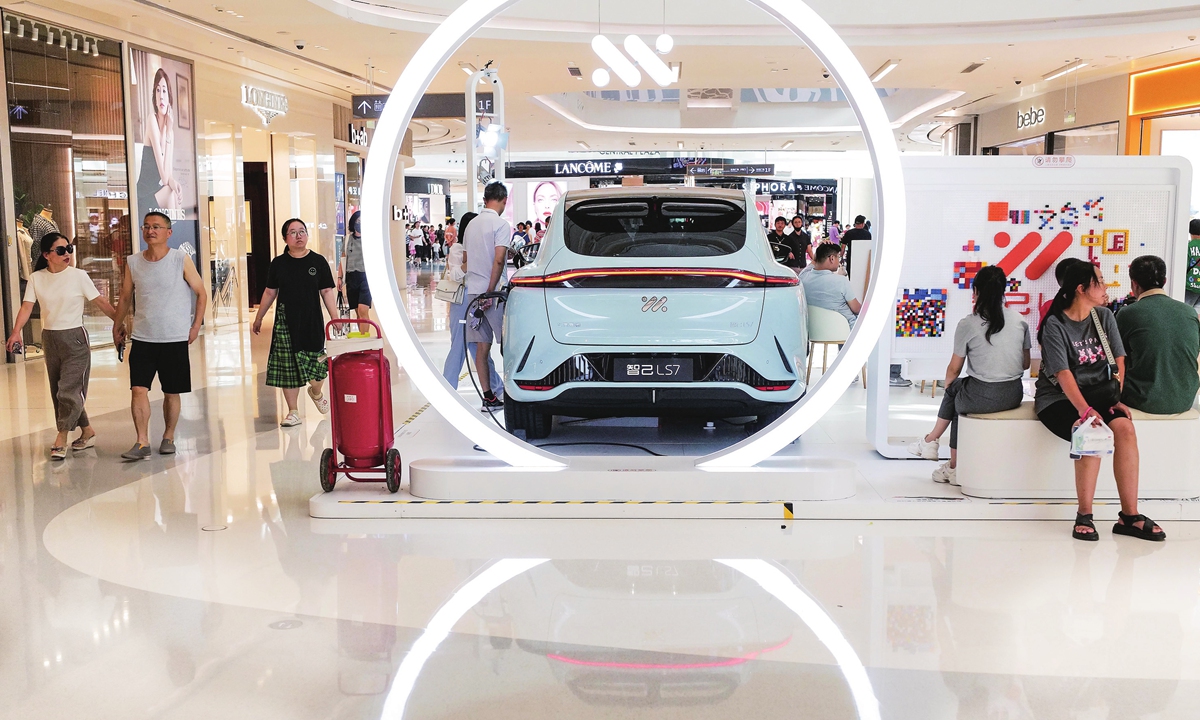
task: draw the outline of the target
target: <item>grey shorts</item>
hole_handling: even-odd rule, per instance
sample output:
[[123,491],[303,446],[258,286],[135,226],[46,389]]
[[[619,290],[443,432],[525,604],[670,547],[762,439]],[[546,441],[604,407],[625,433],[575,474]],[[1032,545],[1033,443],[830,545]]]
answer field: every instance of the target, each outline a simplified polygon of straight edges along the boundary
[[467,295],[464,300],[468,308],[466,330],[466,342],[471,343],[491,343],[501,338],[504,310],[504,306],[493,300],[492,306],[483,312],[481,319],[473,317],[474,313],[478,312],[478,308],[472,308],[471,303],[478,295]]

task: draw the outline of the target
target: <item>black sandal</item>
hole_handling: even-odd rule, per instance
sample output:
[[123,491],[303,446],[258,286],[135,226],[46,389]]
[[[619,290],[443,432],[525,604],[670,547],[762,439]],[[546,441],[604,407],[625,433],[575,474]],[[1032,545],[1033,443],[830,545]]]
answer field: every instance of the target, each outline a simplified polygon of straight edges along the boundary
[[[1129,515],[1119,512],[1119,521],[1113,526],[1113,534],[1118,535],[1124,535],[1148,541],[1159,542],[1165,541],[1166,535],[1163,530],[1154,531],[1155,522],[1143,514]],[[1142,528],[1138,528],[1133,525],[1141,520],[1143,524]]]
[[[1077,513],[1072,534],[1074,539],[1092,542],[1093,541],[1098,541],[1098,533],[1093,522],[1093,514],[1081,514]],[[1090,528],[1092,532],[1082,532],[1077,528],[1082,527]]]

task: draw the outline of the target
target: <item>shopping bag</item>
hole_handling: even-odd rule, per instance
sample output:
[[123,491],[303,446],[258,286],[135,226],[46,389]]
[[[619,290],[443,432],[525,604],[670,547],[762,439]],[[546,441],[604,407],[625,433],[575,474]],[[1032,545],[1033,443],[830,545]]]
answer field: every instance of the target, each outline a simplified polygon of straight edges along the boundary
[[1071,449],[1070,453],[1072,457],[1098,456],[1111,455],[1114,451],[1114,435],[1109,427],[1097,417],[1092,416],[1074,429],[1072,436]]

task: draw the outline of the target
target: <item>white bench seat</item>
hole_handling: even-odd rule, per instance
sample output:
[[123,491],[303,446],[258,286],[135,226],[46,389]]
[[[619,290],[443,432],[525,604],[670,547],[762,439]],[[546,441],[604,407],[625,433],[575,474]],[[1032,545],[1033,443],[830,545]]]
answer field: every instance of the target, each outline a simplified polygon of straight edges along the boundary
[[[1019,408],[999,413],[961,416],[959,420],[957,479],[964,494],[975,497],[1005,499],[1071,499],[1076,497],[1073,462],[1069,457],[1067,443],[1051,433],[1037,419],[1032,401],[1026,400]],[[1178,415],[1155,415],[1134,411],[1134,424],[1137,431],[1140,456],[1139,497],[1145,499],[1187,499],[1200,497],[1200,414],[1192,409]],[[1103,459],[1096,492],[1097,499],[1118,498],[1112,468],[1112,457]]]

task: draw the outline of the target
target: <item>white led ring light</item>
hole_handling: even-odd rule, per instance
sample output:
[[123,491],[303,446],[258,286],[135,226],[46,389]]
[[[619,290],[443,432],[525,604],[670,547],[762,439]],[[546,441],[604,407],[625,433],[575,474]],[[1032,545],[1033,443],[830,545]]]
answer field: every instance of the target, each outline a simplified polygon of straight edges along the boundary
[[[376,288],[376,309],[389,340],[416,387],[457,430],[491,454],[510,465],[551,470],[566,466],[563,459],[515,438],[466,404],[433,366],[405,312],[393,267],[387,203],[392,193],[393,177],[402,138],[419,100],[443,65],[484,24],[520,0],[466,0],[427,38],[402,73],[377,124],[371,148],[376,161],[367,164],[362,200],[363,247],[369,283]],[[863,67],[832,28],[801,0],[747,0],[773,16],[804,41],[841,85],[862,127],[875,172],[878,196],[877,248],[872,281],[854,329],[829,371],[796,406],[770,427],[729,448],[697,460],[699,468],[750,467],[767,458],[807,431],[839,398],[868,357],[889,316],[890,305],[898,290],[905,231],[905,196],[899,155],[887,115]]]

